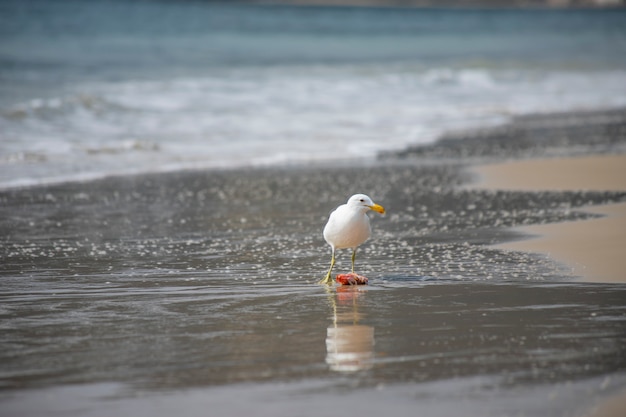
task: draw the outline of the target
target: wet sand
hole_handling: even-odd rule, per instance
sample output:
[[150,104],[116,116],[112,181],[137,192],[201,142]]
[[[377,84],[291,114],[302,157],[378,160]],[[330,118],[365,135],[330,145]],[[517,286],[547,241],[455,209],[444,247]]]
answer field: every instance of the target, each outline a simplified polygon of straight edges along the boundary
[[[540,252],[571,266],[574,274],[589,282],[611,282],[622,283],[626,281],[626,209],[626,203],[592,206],[582,209],[586,212],[602,217],[579,221],[567,222],[519,228],[519,233],[533,236],[523,240],[497,245],[506,250],[536,252]],[[599,155],[585,157],[516,161],[489,165],[478,167],[476,171],[480,177],[479,187],[499,189],[533,191],[614,190],[626,190],[626,155]],[[590,409],[588,416],[594,417],[617,417],[623,414],[626,403],[626,392],[622,392]]]
[[[586,280],[600,282],[626,282],[626,203],[604,206],[582,208],[585,212],[601,216],[589,220],[542,225],[520,228],[519,231],[537,237],[498,246],[512,250],[542,252],[571,265],[575,274]],[[477,171],[482,179],[481,186],[493,189],[501,189],[531,191],[626,190],[626,155],[603,155],[585,157],[516,161],[479,167]]]
[[[318,416],[345,414],[447,416],[464,409],[464,416],[546,416],[585,415],[626,388],[626,322],[624,318],[625,285],[616,283],[574,281],[572,271],[547,256],[506,250],[494,246],[517,238],[516,227],[590,219],[584,208],[626,202],[626,192],[585,190],[528,192],[467,188],[472,179],[466,170],[491,154],[468,160],[468,149],[492,149],[493,137],[442,143],[430,149],[376,161],[348,161],[342,165],[184,172],[134,176],[0,191],[0,415],[97,416],[104,410],[116,415],[206,415],[208,409],[221,415]],[[327,269],[331,252],[320,234],[329,212],[355,191],[366,192],[389,211],[386,217],[372,218],[373,236],[357,254],[357,271],[371,279],[366,288],[348,289],[316,285]],[[577,120],[601,120],[591,130],[616,132],[615,112],[573,117]],[[612,148],[626,140],[601,134],[590,148]],[[350,270],[350,253],[339,252],[336,272]],[[517,145],[507,139],[498,151],[511,156]]]
[[584,208],[584,212],[600,215],[601,218],[579,221],[529,227],[518,229],[523,233],[528,233],[539,237],[501,245],[498,247],[515,250],[542,252],[556,259],[567,263],[572,266],[575,275],[580,276],[583,280],[598,282],[626,282],[626,203],[605,206]]
[[618,417],[623,416],[624,412],[626,409],[626,391],[619,394],[600,404],[591,411],[588,417]]
[[599,155],[579,157],[539,159],[506,162],[481,166],[477,170],[481,178],[481,186],[493,189],[504,189],[528,191],[571,191],[588,190],[603,191],[607,190],[620,191],[626,191],[626,155]]

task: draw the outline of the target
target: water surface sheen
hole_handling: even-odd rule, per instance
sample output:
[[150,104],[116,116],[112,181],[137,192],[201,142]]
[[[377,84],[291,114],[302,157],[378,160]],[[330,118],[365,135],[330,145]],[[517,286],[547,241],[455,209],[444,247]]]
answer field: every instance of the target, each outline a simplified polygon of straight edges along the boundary
[[[115,382],[124,384],[107,395],[120,400],[137,395],[174,394],[232,386],[232,396],[239,392],[238,383],[309,383],[316,381],[314,395],[359,395],[364,389],[405,400],[413,398],[417,410],[421,401],[413,397],[431,383],[457,381],[461,386],[436,388],[436,395],[450,394],[452,398],[522,392],[544,386],[571,387],[582,381],[591,397],[578,399],[565,387],[563,398],[553,399],[548,393],[534,392],[531,397],[540,404],[558,404],[557,410],[585,411],[590,399],[606,394],[607,388],[623,385],[626,362],[622,351],[626,337],[625,288],[619,285],[526,283],[522,282],[498,283],[450,281],[425,281],[418,277],[392,278],[369,287],[326,289],[317,286],[292,283],[257,284],[199,276],[153,276],[149,281],[117,276],[110,282],[88,285],[71,279],[26,293],[15,291],[3,296],[2,382],[7,396],[16,389]],[[519,405],[492,399],[500,407],[516,410]],[[433,395],[420,394],[432,402]],[[310,391],[306,384],[301,395]]]
[[[577,283],[565,268],[542,256],[500,251],[488,245],[513,236],[504,227],[586,217],[575,207],[624,199],[624,193],[514,193],[459,189],[465,177],[459,164],[420,164],[382,163],[363,168],[311,168],[238,171],[210,171],[129,177],[3,192],[1,209],[0,380],[0,397],[7,415],[39,415],[43,409],[66,415],[95,415],[103,405],[119,414],[165,415],[182,407],[194,416],[212,405],[229,414],[256,411],[261,415],[311,415],[315,404],[315,415],[332,415],[350,398],[363,416],[421,410],[427,415],[448,415],[462,404],[469,415],[563,415],[587,411],[595,402],[626,387],[626,288],[622,285]],[[357,269],[372,281],[366,288],[327,288],[314,283],[324,275],[330,253],[320,234],[327,214],[352,189],[366,190],[389,210],[387,217],[373,218],[373,238],[358,251]],[[349,269],[349,254],[339,253],[338,272]]]

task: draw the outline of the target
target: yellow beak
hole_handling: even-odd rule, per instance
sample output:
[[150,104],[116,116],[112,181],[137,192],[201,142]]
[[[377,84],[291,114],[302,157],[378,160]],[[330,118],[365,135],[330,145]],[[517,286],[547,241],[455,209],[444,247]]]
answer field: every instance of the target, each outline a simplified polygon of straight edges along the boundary
[[370,209],[375,211],[381,214],[384,214],[385,212],[385,208],[380,205],[376,204],[372,204],[374,205],[369,206]]

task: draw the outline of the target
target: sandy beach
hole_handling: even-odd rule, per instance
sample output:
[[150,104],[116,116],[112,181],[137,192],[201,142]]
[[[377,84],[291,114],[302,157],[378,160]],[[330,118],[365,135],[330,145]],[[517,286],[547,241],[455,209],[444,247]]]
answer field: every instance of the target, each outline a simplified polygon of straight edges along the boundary
[[[526,227],[516,229],[521,233],[528,235],[528,239],[497,245],[502,249],[516,251],[540,252],[571,266],[574,274],[582,280],[592,282],[611,282],[622,283],[626,282],[626,210],[626,202],[601,206],[593,206],[582,208],[585,212],[597,215],[601,217],[586,220]],[[478,186],[493,189],[536,191],[621,190],[626,190],[626,156],[622,154],[571,158],[525,160],[488,165],[475,168],[481,179]],[[622,415],[626,405],[626,392],[622,392],[590,410],[590,417],[617,417]]]
[[[363,0],[363,7],[298,7],[278,1],[147,1],[5,0],[0,3],[0,403],[0,417],[203,416],[307,417],[378,416],[465,417],[607,417],[622,408],[626,381],[626,331],[624,270],[626,111],[626,9],[471,7],[473,0],[456,7],[379,7],[383,1]],[[336,251],[335,275],[354,271],[370,280],[363,286],[320,285],[331,261],[331,248],[322,234],[331,212],[359,192],[386,208],[385,216],[371,212],[371,238],[358,247],[354,268],[350,247]],[[478,186],[475,167],[490,164],[483,173],[493,186]]]
[[[582,208],[585,212],[602,216],[593,219],[527,227],[516,229],[520,232],[530,236],[526,239],[497,246],[502,249],[516,251],[540,252],[571,266],[574,274],[586,281],[595,282],[626,282],[626,206],[626,202],[601,206],[593,206]],[[542,159],[508,162],[478,167],[476,171],[480,177],[479,186],[494,189],[535,191],[626,190],[626,155],[604,155],[572,158]],[[626,391],[593,408],[589,415],[593,417],[617,417],[622,415],[626,402]]]
[[[520,226],[575,229],[586,224],[595,231],[620,232],[617,222],[626,194],[616,186],[564,191],[522,191],[468,187],[476,177],[468,174],[468,151],[486,150],[470,163],[475,166],[486,158],[503,163],[506,169],[533,162],[529,157],[549,147],[563,153],[570,148],[534,142],[520,162],[517,135],[538,120],[529,118],[514,126],[493,157],[494,133],[438,143],[429,148],[377,160],[318,165],[220,170],[196,170],[103,178],[105,179],[0,190],[0,276],[2,280],[0,401],[4,415],[41,415],[48,411],[67,416],[97,416],[104,407],[120,415],[167,415],[178,409],[191,416],[203,415],[208,407],[226,414],[329,416],[357,411],[362,416],[420,414],[429,416],[452,415],[462,406],[467,416],[529,415],[538,416],[586,415],[596,409],[604,417],[601,405],[626,387],[623,308],[626,286],[606,280],[595,270],[585,283],[572,278],[593,270],[585,257],[582,272],[563,266],[551,242],[551,253],[505,250],[497,245],[520,239]],[[316,285],[328,267],[330,252],[321,235],[328,213],[356,190],[367,193],[389,211],[386,217],[372,218],[372,238],[358,250],[356,270],[370,279],[370,286],[354,291]],[[590,124],[595,132],[616,132],[615,112],[566,116]],[[605,133],[588,150],[611,149],[623,140]],[[619,165],[621,158],[609,153],[595,160],[593,167]],[[350,270],[349,252],[339,251],[336,273]],[[544,163],[562,172],[572,159],[553,159]],[[614,215],[592,218],[591,210],[620,209]],[[546,116],[539,118],[544,126],[558,125],[565,115],[556,115],[552,124]],[[608,257],[607,236],[598,236]],[[581,124],[565,129],[575,136]],[[554,137],[545,127],[542,136]],[[601,254],[589,251],[596,262]]]
[[598,155],[577,157],[561,158],[518,160],[482,166],[477,169],[481,179],[480,185],[492,189],[503,189],[527,191],[578,191],[582,190],[601,191],[626,191],[626,154],[618,155]]
[[[574,274],[585,280],[600,282],[626,282],[626,202],[604,206],[596,206],[581,208],[584,212],[600,216],[589,220],[532,226],[516,229],[520,232],[533,236],[528,239],[499,245],[500,248],[523,251],[541,252],[572,266]],[[626,155],[603,155],[570,158],[536,159],[501,163],[478,167],[477,171],[481,178],[479,186],[491,189],[500,189],[526,191],[578,191],[582,190],[599,191],[626,191]]]

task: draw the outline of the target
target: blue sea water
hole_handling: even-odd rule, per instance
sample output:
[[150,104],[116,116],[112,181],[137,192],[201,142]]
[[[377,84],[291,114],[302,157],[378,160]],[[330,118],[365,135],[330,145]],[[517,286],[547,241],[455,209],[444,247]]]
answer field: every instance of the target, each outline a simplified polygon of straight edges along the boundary
[[626,10],[540,10],[426,9],[270,6],[200,1],[158,1],[0,0],[0,188],[99,177],[108,175],[209,167],[232,167],[373,157],[377,152],[432,142],[445,131],[503,123],[518,114],[621,107],[626,105]]

